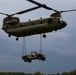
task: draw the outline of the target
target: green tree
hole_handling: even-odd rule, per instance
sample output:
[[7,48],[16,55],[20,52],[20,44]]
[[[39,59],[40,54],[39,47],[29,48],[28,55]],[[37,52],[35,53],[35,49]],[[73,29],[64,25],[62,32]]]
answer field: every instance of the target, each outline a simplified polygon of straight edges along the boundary
[[35,72],[34,75],[44,75],[40,73],[42,72]]
[[60,75],[58,72],[56,75]]

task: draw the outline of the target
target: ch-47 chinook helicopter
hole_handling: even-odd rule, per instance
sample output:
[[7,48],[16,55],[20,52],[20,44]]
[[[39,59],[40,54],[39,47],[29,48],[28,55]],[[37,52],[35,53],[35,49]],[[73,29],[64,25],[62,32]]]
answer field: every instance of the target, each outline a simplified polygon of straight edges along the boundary
[[[76,9],[71,10],[59,11],[53,9],[49,7],[44,4],[39,3],[33,0],[26,0],[28,1],[37,5],[37,6],[26,10],[15,13],[10,15],[9,14],[1,13],[0,11],[0,14],[6,15],[8,17],[4,18],[3,22],[3,26],[2,29],[7,33],[9,37],[12,35],[18,37],[16,39],[17,41],[19,37],[29,36],[32,35],[39,34],[43,34],[44,39],[46,37],[45,33],[59,30],[65,27],[67,24],[66,22],[62,20],[61,15],[61,13],[73,11],[76,11]],[[21,14],[31,11],[36,9],[41,8],[42,7],[48,10],[54,10],[52,11],[56,12],[49,16],[51,17],[48,18],[43,18],[42,20],[42,18],[35,20],[32,21],[30,20],[26,22],[20,22],[19,18],[17,17],[13,17],[14,15]]]

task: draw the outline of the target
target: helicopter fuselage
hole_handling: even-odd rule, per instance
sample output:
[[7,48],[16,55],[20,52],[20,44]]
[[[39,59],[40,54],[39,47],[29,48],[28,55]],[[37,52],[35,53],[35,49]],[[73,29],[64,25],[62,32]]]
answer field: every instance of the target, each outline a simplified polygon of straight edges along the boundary
[[46,33],[59,30],[65,27],[67,24],[66,22],[62,20],[58,17],[51,17],[42,19],[42,18],[35,20],[32,21],[30,20],[26,22],[20,22],[19,19],[20,18],[12,17],[9,19],[7,16],[4,20],[3,27],[2,28],[7,34],[12,35],[17,37],[21,37],[33,35],[38,34]]

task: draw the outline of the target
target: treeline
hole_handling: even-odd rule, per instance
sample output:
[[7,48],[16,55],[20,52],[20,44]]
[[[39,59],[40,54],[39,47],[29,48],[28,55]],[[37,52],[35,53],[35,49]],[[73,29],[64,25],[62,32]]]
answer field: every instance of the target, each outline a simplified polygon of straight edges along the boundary
[[76,70],[69,72],[65,72],[61,74],[57,74],[60,75],[76,75]]
[[28,73],[15,72],[0,72],[0,75],[76,75],[76,70],[69,72],[65,72],[61,74],[60,73],[54,74],[43,74],[40,72],[35,72],[34,74]]
[[21,72],[23,73],[19,72],[0,72],[0,75],[43,75],[45,74],[41,74],[40,72],[33,73],[35,74],[29,73],[25,73]]

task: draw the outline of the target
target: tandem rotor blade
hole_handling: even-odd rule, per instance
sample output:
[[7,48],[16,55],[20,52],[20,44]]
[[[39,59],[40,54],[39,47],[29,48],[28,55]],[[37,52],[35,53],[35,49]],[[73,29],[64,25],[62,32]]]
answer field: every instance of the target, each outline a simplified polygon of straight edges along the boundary
[[55,17],[61,17],[61,13],[69,12],[76,11],[76,9],[73,9],[71,10],[59,11],[55,13],[54,13],[50,16]]
[[76,11],[76,9],[74,9],[70,10],[60,11],[60,13],[69,12]]
[[0,14],[8,16],[9,15],[1,12],[0,13]]
[[57,13],[62,13],[67,12],[76,11],[76,9],[71,10],[59,11],[56,10],[47,6],[44,4],[42,4],[33,0],[26,0],[33,3],[44,8],[48,10],[52,10],[56,12]]
[[33,10],[40,8],[40,6],[38,6],[25,10],[12,14],[11,15],[0,12],[0,14],[8,16],[13,16],[17,14],[21,14],[26,13]]
[[14,14],[12,14],[12,16],[17,14],[21,14],[26,13],[33,10],[40,8],[40,6],[37,6],[32,8],[22,11],[18,12]]
[[26,0],[33,3],[44,8],[48,10],[52,10],[56,12],[58,12],[58,11],[53,9],[49,7],[44,4],[39,3],[33,0]]

